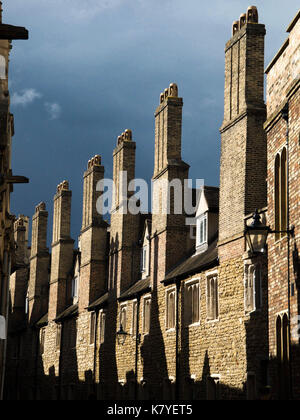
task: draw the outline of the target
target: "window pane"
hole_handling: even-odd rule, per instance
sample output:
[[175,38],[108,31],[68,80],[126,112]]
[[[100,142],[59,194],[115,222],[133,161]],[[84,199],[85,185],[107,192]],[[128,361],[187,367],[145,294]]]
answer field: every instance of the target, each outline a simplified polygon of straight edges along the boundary
[[94,311],[91,315],[90,333],[90,344],[94,344],[95,340],[95,331],[96,315]]
[[101,344],[104,343],[105,339],[105,327],[106,315],[103,311],[101,314],[100,331],[100,342]]

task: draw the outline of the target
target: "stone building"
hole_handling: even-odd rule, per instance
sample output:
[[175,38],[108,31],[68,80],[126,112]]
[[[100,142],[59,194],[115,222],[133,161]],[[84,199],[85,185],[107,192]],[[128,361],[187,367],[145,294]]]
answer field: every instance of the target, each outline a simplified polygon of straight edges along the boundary
[[270,358],[272,362],[272,384],[281,398],[300,398],[299,355],[299,249],[300,242],[299,229],[299,197],[300,193],[299,180],[300,98],[300,10],[288,27],[289,36],[266,70],[267,78],[267,120],[265,124],[265,129],[267,134],[268,156],[267,168],[268,172],[268,219],[272,229],[278,233],[271,234],[268,243],[269,266],[268,270],[269,284],[269,344]]
[[0,400],[2,397],[4,380],[7,330],[7,319],[9,308],[9,284],[10,268],[14,261],[14,250],[13,227],[14,217],[10,212],[10,196],[13,190],[13,183],[23,183],[28,182],[28,178],[13,175],[11,165],[12,143],[12,138],[14,134],[14,121],[13,116],[10,112],[10,97],[8,89],[9,57],[13,39],[28,39],[28,33],[25,28],[4,24],[2,22],[2,2],[0,2]]
[[[171,84],[160,96],[155,115],[155,157],[153,179],[153,214],[123,211],[129,206],[140,206],[129,188],[135,181],[135,153],[137,145],[132,132],[128,129],[119,137],[113,155],[113,178],[115,184],[110,224],[96,211],[101,203],[101,193],[95,186],[105,177],[100,155],[91,159],[84,174],[82,227],[77,250],[70,235],[71,205],[71,192],[67,181],[60,183],[55,194],[51,254],[47,248],[47,213],[44,202],[38,205],[32,220],[32,235],[30,251],[27,240],[27,220],[23,215],[15,222],[15,238],[23,264],[11,276],[11,307],[8,369],[6,379],[6,398],[11,399],[187,399],[255,399],[264,396],[270,384],[275,398],[286,385],[285,365],[292,366],[288,344],[288,300],[293,314],[298,314],[296,271],[291,259],[290,285],[291,299],[283,300],[288,286],[282,279],[282,291],[275,273],[284,262],[275,246],[286,256],[287,238],[283,235],[275,245],[270,235],[268,252],[254,253],[247,244],[245,232],[256,209],[264,224],[279,223],[278,231],[288,226],[289,212],[282,214],[287,202],[282,197],[290,190],[290,217],[295,225],[295,235],[291,241],[295,262],[297,245],[298,173],[299,102],[296,97],[299,78],[299,13],[289,28],[289,41],[268,69],[268,86],[267,107],[264,101],[264,50],[265,26],[259,22],[257,9],[252,6],[233,23],[232,36],[225,47],[225,95],[224,118],[221,130],[221,154],[220,187],[203,186],[200,193],[192,190],[190,201],[196,201],[195,222],[192,228],[187,224],[188,212],[176,210],[185,197],[183,187],[189,175],[189,167],[181,158],[182,101],[176,84]],[[282,149],[286,143],[286,125],[281,118],[281,110],[288,98],[290,107],[291,164],[294,168],[290,175],[291,184],[289,189],[282,185],[288,174],[281,164],[289,159]],[[273,190],[279,191],[276,196],[281,205],[272,203]],[[297,384],[297,369],[293,367],[293,383]],[[280,170],[275,183],[273,172],[279,165]],[[286,72],[290,73],[289,85],[284,85]],[[282,86],[275,82],[281,73]],[[279,208],[279,216],[275,216],[274,209]]]

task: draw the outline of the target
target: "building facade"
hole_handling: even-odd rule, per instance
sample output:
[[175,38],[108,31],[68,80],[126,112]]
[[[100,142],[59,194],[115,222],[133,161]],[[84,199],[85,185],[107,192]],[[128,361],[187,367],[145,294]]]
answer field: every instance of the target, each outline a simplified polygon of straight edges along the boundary
[[[182,100],[176,84],[171,84],[160,96],[155,115],[155,157],[153,179],[153,209],[152,214],[123,210],[129,208],[138,208],[140,204],[131,192],[135,182],[135,153],[137,145],[130,129],[118,137],[113,156],[113,172],[114,190],[110,224],[101,217],[101,192],[95,187],[105,177],[100,155],[90,159],[83,177],[83,209],[82,226],[77,249],[70,235],[71,193],[67,180],[60,184],[54,197],[54,208],[51,253],[47,247],[47,213],[44,202],[37,206],[32,221],[31,249],[28,248],[28,220],[22,215],[13,226],[21,265],[11,275],[11,303],[9,355],[6,383],[6,399],[118,399],[187,400],[248,399],[285,397],[286,381],[297,389],[297,342],[290,340],[290,318],[298,315],[296,255],[297,244],[299,113],[298,87],[299,79],[299,12],[289,28],[289,42],[268,68],[268,84],[267,105],[264,101],[264,52],[265,26],[259,23],[257,8],[251,6],[233,25],[231,38],[225,47],[225,100],[221,139],[220,187],[204,186],[199,193],[191,190],[190,199],[196,209],[192,215],[194,226],[187,225],[187,211],[177,211],[179,204],[183,209],[184,186],[189,176],[189,166],[181,157]],[[253,253],[246,243],[245,232],[257,208],[263,222],[281,233],[270,235],[268,252]],[[289,142],[287,142],[287,124],[280,111],[289,101]],[[290,268],[289,281],[281,277],[285,266]],[[290,160],[291,173],[283,169]],[[290,246],[290,265],[287,257],[288,239]]]
[[9,309],[9,288],[10,268],[14,261],[14,253],[15,251],[13,233],[13,227],[14,217],[10,211],[10,196],[13,190],[13,184],[28,182],[27,178],[13,175],[11,165],[12,143],[12,138],[14,134],[14,118],[10,111],[10,97],[8,87],[9,63],[9,56],[12,45],[12,40],[17,39],[28,39],[28,33],[25,28],[8,25],[2,23],[2,2],[0,2],[0,399],[2,399],[5,370],[5,361],[7,344],[7,321]]
[[267,78],[267,107],[268,111],[265,129],[267,134],[268,154],[268,219],[272,229],[278,232],[270,235],[268,243],[269,247],[269,342],[270,358],[273,362],[272,367],[272,384],[281,398],[300,398],[299,377],[299,237],[299,168],[300,91],[300,14],[299,11],[288,27],[287,31],[289,36],[266,70]]

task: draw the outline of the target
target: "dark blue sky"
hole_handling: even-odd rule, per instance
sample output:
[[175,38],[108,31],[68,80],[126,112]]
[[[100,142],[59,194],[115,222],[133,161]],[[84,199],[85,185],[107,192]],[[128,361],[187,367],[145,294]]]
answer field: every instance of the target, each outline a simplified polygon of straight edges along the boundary
[[[15,41],[11,55],[10,86],[16,133],[13,142],[13,170],[15,174],[29,176],[30,185],[16,185],[12,198],[12,213],[32,216],[36,204],[45,200],[50,214],[49,234],[52,230],[52,200],[58,183],[67,178],[73,191],[72,234],[76,240],[81,226],[82,200],[82,176],[88,160],[96,154],[101,154],[108,178],[112,175],[112,153],[118,135],[127,128],[132,129],[137,146],[137,177],[150,180],[153,171],[154,151],[154,112],[159,102],[159,94],[172,82],[176,82],[184,101],[183,124],[183,159],[191,165],[191,178],[204,178],[206,184],[219,185],[220,126],[222,122],[224,89],[224,45],[231,35],[231,25],[250,5],[249,0],[213,0],[206,2],[195,0],[90,0],[4,0],[3,22],[12,24],[26,26],[30,33],[30,41]],[[256,0],[261,21],[267,25],[266,51],[266,64],[271,60],[287,36],[285,30],[299,8],[299,0],[290,0],[284,3],[278,0]]]

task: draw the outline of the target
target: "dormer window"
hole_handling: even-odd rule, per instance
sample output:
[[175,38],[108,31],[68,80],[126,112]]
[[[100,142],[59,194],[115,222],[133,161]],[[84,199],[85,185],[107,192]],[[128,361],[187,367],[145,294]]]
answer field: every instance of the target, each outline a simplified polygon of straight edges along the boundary
[[144,273],[146,272],[147,268],[147,246],[145,246],[142,248],[141,259],[141,272]]
[[207,243],[207,215],[202,215],[204,216],[200,216],[197,221],[197,247]]
[[78,276],[75,276],[72,281],[72,298],[74,299],[78,298],[78,286],[79,280]]

